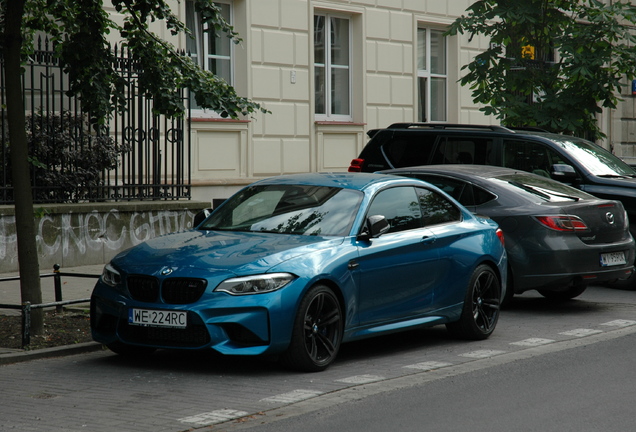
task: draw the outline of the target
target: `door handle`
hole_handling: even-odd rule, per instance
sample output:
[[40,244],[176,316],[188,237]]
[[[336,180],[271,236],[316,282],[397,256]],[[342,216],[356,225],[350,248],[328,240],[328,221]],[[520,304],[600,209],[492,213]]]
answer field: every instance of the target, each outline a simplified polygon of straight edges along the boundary
[[436,237],[435,236],[431,236],[425,235],[424,237],[423,235],[421,242],[425,244],[431,244],[435,243],[436,239]]

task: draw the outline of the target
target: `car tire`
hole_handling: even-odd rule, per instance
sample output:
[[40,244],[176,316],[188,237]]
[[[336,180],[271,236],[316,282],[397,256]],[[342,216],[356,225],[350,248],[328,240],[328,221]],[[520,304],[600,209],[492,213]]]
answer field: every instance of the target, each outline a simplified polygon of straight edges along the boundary
[[139,346],[135,345],[131,345],[120,342],[115,342],[106,345],[108,349],[117,354],[122,356],[129,357],[146,356],[152,354],[156,349],[151,347]]
[[339,350],[343,335],[343,322],[340,302],[334,293],[328,286],[318,285],[311,288],[305,295],[300,303],[294,323],[290,345],[285,353],[281,357],[281,361],[284,365],[293,369],[308,372],[316,372],[324,370],[334,361]]
[[537,290],[541,295],[548,299],[556,301],[565,301],[570,300],[580,295],[587,289],[587,285],[575,285],[565,290],[561,291]]
[[499,279],[496,274],[490,266],[483,264],[475,269],[471,278],[466,293],[464,303],[461,315],[458,321],[446,324],[447,329],[454,335],[463,339],[474,340],[482,340],[487,338],[491,335],[495,328],[500,314],[501,298],[501,288]]

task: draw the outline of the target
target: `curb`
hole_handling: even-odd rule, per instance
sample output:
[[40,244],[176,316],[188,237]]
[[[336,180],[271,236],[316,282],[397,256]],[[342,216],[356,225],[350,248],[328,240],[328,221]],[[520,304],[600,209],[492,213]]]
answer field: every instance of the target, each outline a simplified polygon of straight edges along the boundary
[[77,354],[87,353],[102,350],[104,345],[96,342],[85,342],[76,344],[35,350],[31,351],[21,351],[4,354],[0,354],[0,365],[4,365],[29,361],[38,359],[58,357]]

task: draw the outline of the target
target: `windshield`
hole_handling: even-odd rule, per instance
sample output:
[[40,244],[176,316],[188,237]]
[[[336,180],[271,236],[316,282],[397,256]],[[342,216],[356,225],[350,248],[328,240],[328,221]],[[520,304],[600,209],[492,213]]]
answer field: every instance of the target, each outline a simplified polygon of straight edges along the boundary
[[490,179],[492,181],[507,189],[530,198],[534,201],[552,202],[565,201],[577,201],[581,199],[593,199],[594,197],[584,192],[559,182],[544,177],[518,172],[514,174],[504,175]]
[[617,177],[631,177],[636,176],[636,171],[619,158],[603,148],[591,142],[573,137],[563,137],[559,139],[550,138],[564,149],[574,159],[580,162],[591,173],[597,176]]
[[345,236],[349,233],[363,196],[362,192],[338,188],[309,185],[259,185],[248,187],[232,197],[217,210],[211,216],[199,229],[208,230],[247,231],[322,236]]

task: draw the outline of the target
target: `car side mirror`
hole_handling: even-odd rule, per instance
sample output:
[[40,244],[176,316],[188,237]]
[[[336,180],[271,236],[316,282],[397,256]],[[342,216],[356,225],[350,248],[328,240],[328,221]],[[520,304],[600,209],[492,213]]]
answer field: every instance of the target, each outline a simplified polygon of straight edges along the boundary
[[566,164],[552,164],[552,170],[551,175],[553,179],[561,181],[568,180],[574,180],[577,176],[575,169],[571,166]]
[[389,231],[390,225],[385,216],[381,215],[372,215],[367,218],[365,226],[362,233],[358,236],[358,240],[364,241],[368,241],[373,238],[376,238],[385,233]]
[[194,216],[193,221],[193,227],[197,227],[198,226],[212,213],[213,209],[209,208],[207,208],[200,211]]

